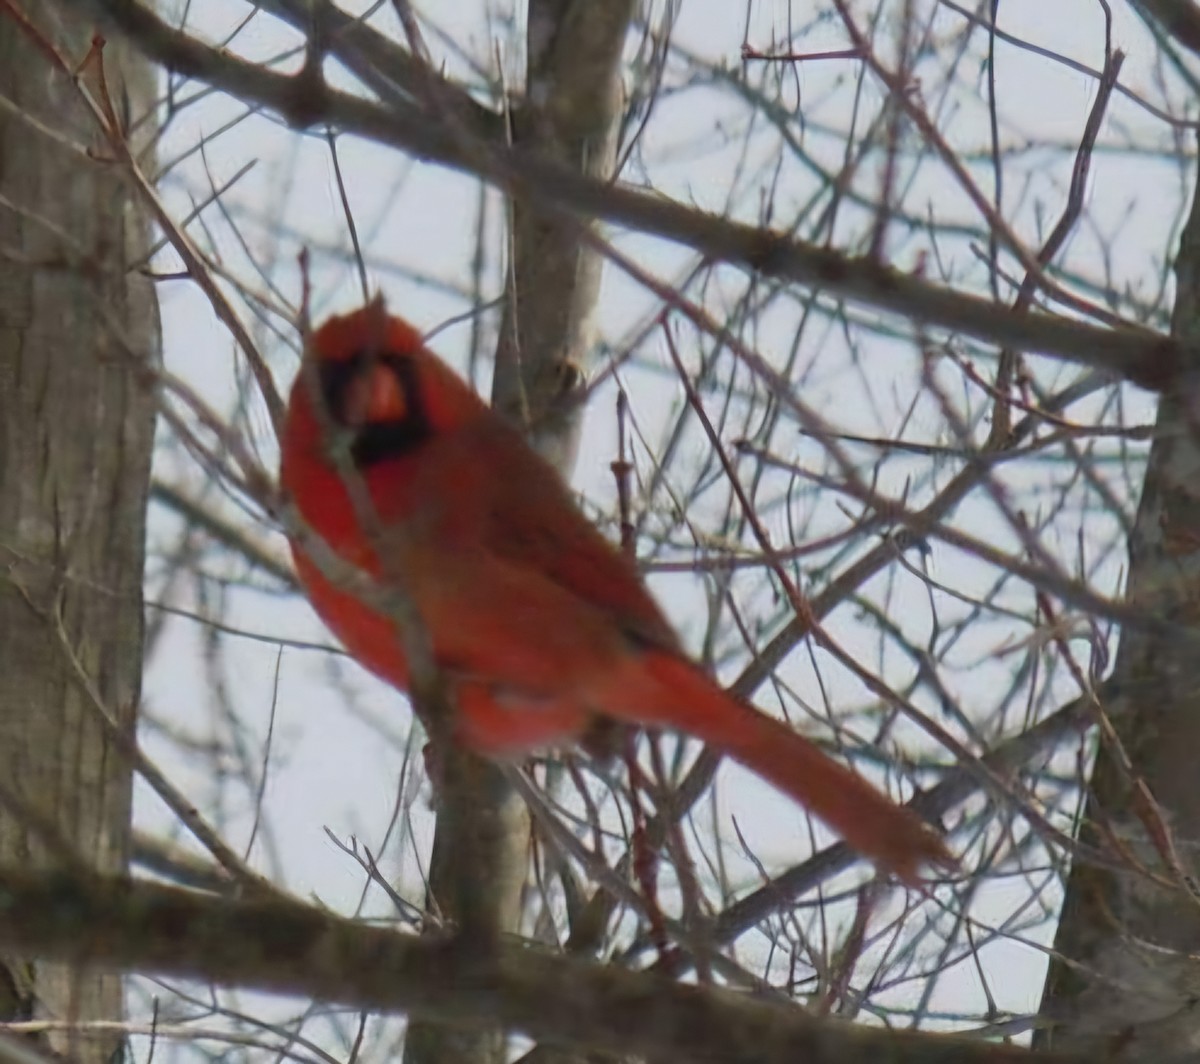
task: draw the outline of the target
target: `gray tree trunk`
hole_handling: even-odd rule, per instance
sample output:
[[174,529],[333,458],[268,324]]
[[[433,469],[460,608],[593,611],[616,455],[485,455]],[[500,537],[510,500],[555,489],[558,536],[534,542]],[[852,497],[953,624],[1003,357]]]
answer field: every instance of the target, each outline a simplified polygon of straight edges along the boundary
[[[0,865],[49,865],[69,855],[107,873],[124,871],[128,857],[131,769],[110,741],[99,710],[80,681],[83,676],[122,730],[133,731],[142,669],[144,526],[153,428],[153,397],[131,375],[129,356],[107,331],[97,309],[118,323],[136,352],[148,359],[157,355],[158,331],[152,285],[129,269],[147,247],[147,229],[115,167],[87,159],[0,107],[0,524]],[[122,987],[117,975],[0,956],[0,1017],[80,1021],[122,1017]],[[56,75],[9,18],[0,17],[0,95],[43,125],[103,154],[102,140],[67,79]],[[153,76],[146,62],[110,42],[103,56],[117,106],[140,116],[152,102]],[[52,41],[77,63],[88,52],[94,28],[55,1],[43,0],[23,7]],[[93,1038],[58,1033],[50,1037],[51,1047],[83,1062],[109,1060],[120,1044],[115,1035]]]
[[[581,238],[579,221],[520,200],[512,202],[508,291],[497,354],[493,403],[530,432],[536,445],[568,476],[573,465],[579,410],[570,400],[583,379],[591,338],[588,326],[598,294],[602,263]],[[513,115],[514,140],[598,178],[612,177],[620,116],[620,58],[634,7],[631,0],[531,0],[528,6],[528,53],[525,100]],[[462,750],[445,751],[444,785],[430,871],[431,890],[440,907],[472,938],[481,940],[519,931],[529,867],[529,813],[497,767]],[[465,1031],[424,1023],[412,1023],[406,1045],[406,1064],[485,1063],[505,1060],[505,1033]]]
[[[1193,1052],[1200,1041],[1200,962],[1200,915],[1195,886],[1200,848],[1200,777],[1195,753],[1200,749],[1200,655],[1197,651],[1197,589],[1200,578],[1200,377],[1194,367],[1161,401],[1140,505],[1129,545],[1128,599],[1164,627],[1154,631],[1130,629],[1123,634],[1112,681],[1134,708],[1112,720],[1121,746],[1103,740],[1088,795],[1081,839],[1119,858],[1110,840],[1115,837],[1146,867],[1173,879],[1147,829],[1161,817],[1193,885],[1164,887],[1144,875],[1075,862],[1054,947],[1062,957],[1052,962],[1042,1006],[1042,1017],[1051,1024],[1036,1040],[1040,1047],[1112,1055],[1111,1059],[1151,1061]],[[1183,234],[1175,270],[1178,287],[1172,325],[1173,335],[1193,346],[1200,340],[1200,200],[1197,196]],[[1158,809],[1148,815],[1136,781],[1144,781]]]

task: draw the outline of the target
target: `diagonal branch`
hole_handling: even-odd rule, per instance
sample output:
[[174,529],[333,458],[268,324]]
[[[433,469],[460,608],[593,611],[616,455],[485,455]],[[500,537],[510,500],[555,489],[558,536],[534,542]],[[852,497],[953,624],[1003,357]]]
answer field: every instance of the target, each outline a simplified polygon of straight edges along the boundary
[[1090,366],[1154,391],[1167,390],[1177,378],[1189,345],[1139,326],[1111,329],[1053,315],[1022,312],[900,272],[869,258],[854,257],[691,208],[658,195],[589,177],[559,162],[522,149],[464,137],[461,131],[413,107],[387,107],[335,90],[316,78],[280,74],[216,49],[170,26],[137,0],[67,0],[117,24],[153,59],[170,71],[192,77],[277,114],[299,128],[326,124],[478,176],[522,198],[535,198],[688,246],[714,261],[730,262],[782,280],[822,289],[828,296],[853,300],[881,312],[903,316],[927,328],[951,331],[983,341]]

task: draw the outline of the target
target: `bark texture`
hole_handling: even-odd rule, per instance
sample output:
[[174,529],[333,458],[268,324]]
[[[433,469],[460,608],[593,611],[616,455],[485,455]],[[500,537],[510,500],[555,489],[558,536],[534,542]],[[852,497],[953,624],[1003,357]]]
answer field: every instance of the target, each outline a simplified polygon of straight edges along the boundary
[[[1192,884],[1165,888],[1144,875],[1077,862],[1071,873],[1055,946],[1062,958],[1052,962],[1041,1011],[1051,1026],[1040,1034],[1036,1044],[1117,1059],[1148,1061],[1194,1052],[1200,1043],[1200,913],[1196,893],[1200,831],[1200,791],[1195,755],[1200,746],[1200,637],[1196,625],[1200,595],[1200,365],[1194,365],[1161,400],[1141,501],[1129,542],[1128,601],[1159,624],[1152,629],[1129,629],[1123,634],[1111,682],[1125,693],[1128,710],[1112,719],[1120,745],[1102,740],[1087,800],[1082,839],[1113,854],[1113,835],[1145,866],[1172,878],[1146,828],[1161,816]],[[1200,200],[1197,196],[1185,227],[1175,268],[1178,287],[1171,331],[1194,350],[1200,337]],[[1138,800],[1138,779],[1149,788],[1159,811],[1147,817]]]
[[[130,374],[130,358],[104,323],[114,321],[137,352],[148,359],[157,351],[158,329],[151,284],[129,270],[147,247],[147,231],[117,171],[48,137],[5,108],[0,110],[0,523],[0,797],[0,866],[40,867],[71,858],[104,873],[120,872],[127,864],[132,772],[111,742],[101,714],[81,682],[84,676],[119,728],[130,732],[135,724],[142,664],[144,527],[153,423],[152,397]],[[72,965],[4,955],[0,957],[0,1018],[119,1019],[122,1013],[121,977]],[[103,153],[92,123],[68,84],[8,18],[0,17],[0,94],[26,114],[77,143]],[[111,42],[105,52],[105,67],[117,106],[140,116],[152,102],[153,78],[147,63]],[[49,39],[78,62],[88,52],[94,27],[57,2],[23,6]],[[52,1047],[82,1062],[110,1060],[120,1044],[113,1034],[98,1039],[56,1036]]]

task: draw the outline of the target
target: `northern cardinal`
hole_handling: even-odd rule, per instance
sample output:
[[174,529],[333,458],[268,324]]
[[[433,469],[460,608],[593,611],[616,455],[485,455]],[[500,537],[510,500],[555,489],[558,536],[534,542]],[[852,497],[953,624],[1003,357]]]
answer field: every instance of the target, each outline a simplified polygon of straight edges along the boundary
[[[579,512],[558,473],[423,343],[419,332],[376,302],[326,322],[312,335],[290,396],[282,444],[281,482],[307,525],[339,556],[381,582],[398,581],[428,634],[435,663],[454,691],[456,738],[484,756],[509,757],[580,739],[599,717],[683,731],[715,747],[754,771],[840,833],[852,847],[911,884],[923,863],[954,864],[943,842],[916,814],[898,806],[791,728],[727,693],[684,655],[676,636],[630,562]],[[396,622],[327,577],[292,536],[292,550],[299,577],[315,610],[360,663],[403,691],[409,678]]]

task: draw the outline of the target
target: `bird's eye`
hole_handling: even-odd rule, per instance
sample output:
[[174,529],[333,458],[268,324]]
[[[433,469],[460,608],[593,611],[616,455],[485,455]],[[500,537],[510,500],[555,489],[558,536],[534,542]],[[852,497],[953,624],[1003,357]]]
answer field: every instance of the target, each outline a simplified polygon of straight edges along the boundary
[[321,392],[331,418],[351,434],[350,454],[357,466],[364,467],[407,453],[425,441],[432,432],[421,394],[416,367],[411,358],[388,352],[361,351],[346,359],[321,363],[319,374]]

